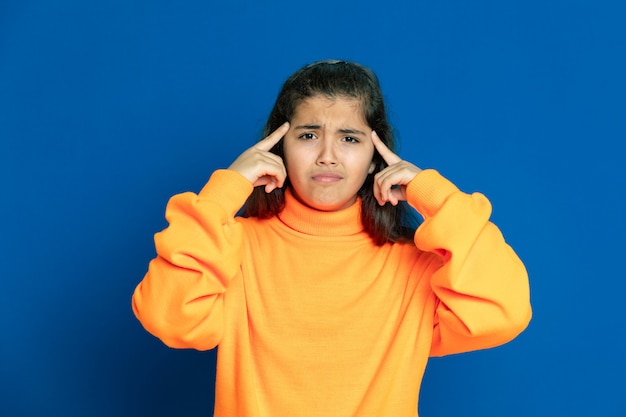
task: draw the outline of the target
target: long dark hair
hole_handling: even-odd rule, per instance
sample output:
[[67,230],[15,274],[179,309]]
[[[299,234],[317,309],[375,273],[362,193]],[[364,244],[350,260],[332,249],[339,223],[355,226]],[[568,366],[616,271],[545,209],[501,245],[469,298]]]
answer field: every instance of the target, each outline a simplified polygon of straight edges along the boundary
[[[298,104],[305,99],[318,95],[322,95],[330,98],[348,97],[360,100],[366,121],[390,150],[395,151],[395,142],[391,126],[388,121],[382,93],[377,76],[369,69],[357,63],[333,60],[317,61],[305,66],[290,76],[283,84],[263,131],[263,137],[267,136],[287,121],[291,121]],[[376,150],[372,159],[375,164],[374,172],[368,175],[358,194],[362,201],[361,217],[364,227],[378,246],[388,242],[403,242],[412,241],[415,230],[419,222],[412,208],[404,200],[396,206],[389,204],[379,206],[373,194],[374,175],[388,166]],[[290,185],[288,177],[284,186],[269,193],[264,192],[263,187],[256,187],[248,199],[243,209],[244,216],[268,218],[277,214],[284,208],[284,191]],[[270,150],[284,159],[282,140]]]

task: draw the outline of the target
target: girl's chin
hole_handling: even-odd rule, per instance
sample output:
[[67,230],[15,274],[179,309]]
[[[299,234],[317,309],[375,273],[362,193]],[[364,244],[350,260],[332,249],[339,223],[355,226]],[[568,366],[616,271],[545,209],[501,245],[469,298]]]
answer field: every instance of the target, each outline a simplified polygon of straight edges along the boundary
[[313,209],[320,211],[328,212],[342,210],[351,206],[357,200],[354,198],[349,200],[329,199],[325,198],[307,199],[298,198],[298,200],[307,206]]

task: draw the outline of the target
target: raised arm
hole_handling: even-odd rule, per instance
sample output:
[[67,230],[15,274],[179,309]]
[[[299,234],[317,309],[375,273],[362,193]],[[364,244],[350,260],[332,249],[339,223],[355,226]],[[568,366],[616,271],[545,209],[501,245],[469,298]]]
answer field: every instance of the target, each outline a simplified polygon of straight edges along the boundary
[[431,286],[438,299],[431,355],[436,356],[494,347],[510,341],[526,328],[531,317],[528,276],[524,265],[512,249],[505,241],[501,232],[489,219],[491,212],[491,203],[481,193],[465,194],[434,170],[424,170],[409,184],[407,192],[410,202],[425,218],[415,234],[415,242],[419,249],[437,254],[442,260],[441,266],[431,276]]
[[219,343],[223,329],[223,294],[240,269],[243,238],[242,226],[234,218],[235,213],[243,203],[252,188],[248,181],[235,172],[223,170],[215,172],[200,194],[186,193],[171,197],[166,209],[166,217],[170,226],[155,235],[156,258],[150,262],[146,275],[136,288],[132,298],[133,311],[146,330],[163,341],[167,346],[179,348],[211,349]]
[[156,257],[150,263],[146,275],[136,288],[132,298],[133,311],[145,329],[171,347],[204,350],[214,348],[220,341],[223,333],[224,313],[223,296],[233,278],[240,273],[244,238],[243,225],[234,217],[252,191],[253,186],[264,186],[267,193],[282,185],[287,175],[281,159],[268,151],[282,138],[289,126],[285,124],[263,140],[241,154],[228,170],[217,170],[199,194],[185,193],[171,197],[166,209],[166,217],[170,226],[155,235]]
[[422,170],[401,159],[386,147],[373,132],[372,139],[376,148],[389,166],[375,176],[374,193],[380,204],[390,203],[395,205],[400,200],[407,200],[425,219],[415,233],[415,243],[418,248],[439,257],[441,261],[431,277],[431,286],[437,298],[437,305],[431,355],[436,356],[487,348],[508,342],[526,328],[531,317],[528,277],[524,265],[504,239],[499,229],[490,221],[491,205],[485,196],[479,193],[465,194],[434,170]]

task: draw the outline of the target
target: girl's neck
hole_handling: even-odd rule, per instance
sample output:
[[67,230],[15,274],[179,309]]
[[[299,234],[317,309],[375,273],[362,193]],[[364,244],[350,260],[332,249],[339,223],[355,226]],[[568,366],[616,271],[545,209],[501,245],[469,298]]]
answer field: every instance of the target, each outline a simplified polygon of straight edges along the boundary
[[354,235],[363,232],[364,229],[361,220],[361,202],[358,198],[354,204],[347,208],[336,211],[320,211],[307,206],[298,200],[288,188],[285,192],[285,208],[278,214],[278,218],[285,224],[291,228],[302,233],[318,236],[325,236],[329,237]]

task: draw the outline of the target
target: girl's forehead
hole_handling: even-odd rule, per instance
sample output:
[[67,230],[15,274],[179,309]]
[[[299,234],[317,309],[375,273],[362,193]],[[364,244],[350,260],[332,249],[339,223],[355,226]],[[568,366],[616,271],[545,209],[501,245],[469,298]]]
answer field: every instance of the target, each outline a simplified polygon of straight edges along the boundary
[[330,95],[319,93],[306,97],[302,98],[297,104],[297,106],[303,103],[318,102],[322,103],[323,102],[331,104],[337,102],[353,103],[361,107],[363,100],[357,97],[346,95]]
[[340,113],[344,115],[351,114],[365,122],[362,100],[353,97],[345,96],[330,97],[323,95],[316,95],[301,100],[295,107],[293,117],[306,117],[310,114],[315,113],[322,113],[326,112],[333,113]]

